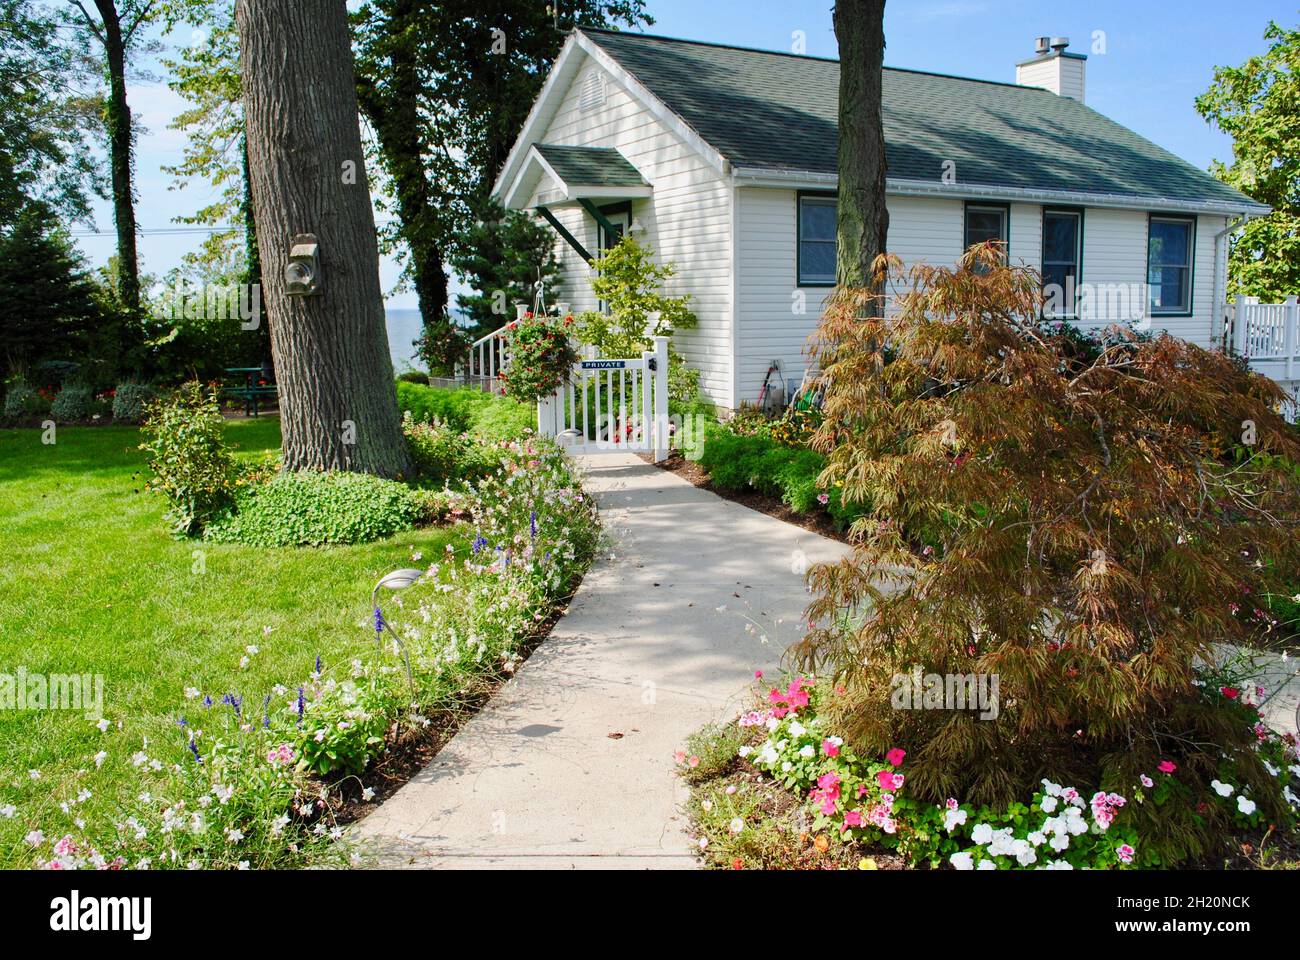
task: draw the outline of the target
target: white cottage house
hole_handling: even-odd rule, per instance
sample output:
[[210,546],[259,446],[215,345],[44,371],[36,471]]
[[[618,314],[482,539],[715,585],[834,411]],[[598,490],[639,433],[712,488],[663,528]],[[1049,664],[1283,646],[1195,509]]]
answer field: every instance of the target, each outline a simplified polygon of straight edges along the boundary
[[[787,383],[800,379],[806,363],[803,349],[834,278],[838,61],[631,33],[576,28],[569,36],[495,184],[494,195],[508,208],[533,211],[554,226],[567,299],[577,309],[595,309],[588,259],[628,231],[678,268],[675,292],[690,292],[700,326],[676,335],[675,346],[701,371],[703,392],[724,409],[755,401],[774,363]],[[1016,84],[891,68],[884,70],[884,118],[888,165],[889,249],[905,261],[951,264],[971,242],[1004,240],[1012,262],[1032,266],[1070,293],[1056,302],[1061,315],[1085,326],[1124,322],[1167,331],[1205,346],[1222,345],[1233,311],[1225,304],[1227,236],[1244,219],[1267,209],[1084,104],[1086,57],[1068,50],[1068,41],[1042,38],[1035,55],[1016,66]],[[1268,313],[1263,326],[1235,339],[1278,361],[1269,371],[1281,381],[1295,378],[1295,305]]]

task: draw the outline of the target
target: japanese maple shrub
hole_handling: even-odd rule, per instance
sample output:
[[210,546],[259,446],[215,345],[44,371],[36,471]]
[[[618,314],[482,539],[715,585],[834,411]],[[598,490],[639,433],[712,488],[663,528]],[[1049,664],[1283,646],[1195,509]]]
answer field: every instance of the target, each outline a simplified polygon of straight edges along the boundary
[[[1261,752],[1259,713],[1197,678],[1197,665],[1215,662],[1217,644],[1245,641],[1251,632],[1232,597],[1277,593],[1300,561],[1300,482],[1289,464],[1300,458],[1300,437],[1275,411],[1284,398],[1277,387],[1222,355],[1173,338],[1110,328],[1086,351],[1058,325],[1041,321],[1040,277],[983,246],[968,253],[955,269],[916,266],[894,311],[881,310],[868,291],[838,290],[827,306],[814,346],[826,400],[811,445],[829,458],[819,482],[865,511],[852,525],[853,556],[812,570],[811,629],[796,650],[798,663],[833,678],[845,693],[828,706],[827,719],[862,757],[907,750],[911,793],[919,800],[1004,807],[1034,794],[1043,779],[1123,792],[1154,770],[1178,770],[1159,794],[1125,812],[1145,842],[1143,862],[1170,863],[1210,851],[1232,824],[1211,783],[1230,779],[1267,825],[1291,822],[1292,814]],[[896,679],[918,666],[927,674],[998,676],[1001,703],[995,720],[972,709],[895,709]]]

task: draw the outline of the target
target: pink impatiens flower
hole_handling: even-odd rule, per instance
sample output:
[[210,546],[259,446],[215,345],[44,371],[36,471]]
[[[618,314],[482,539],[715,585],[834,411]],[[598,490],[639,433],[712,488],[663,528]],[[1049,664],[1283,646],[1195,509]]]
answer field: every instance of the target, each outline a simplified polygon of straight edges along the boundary
[[864,823],[861,812],[856,810],[851,810],[844,813],[844,824],[849,827],[862,827]]
[[1172,774],[1177,768],[1176,764],[1169,760],[1163,760],[1157,765],[1160,772],[1167,774]]
[[1117,858],[1123,863],[1127,864],[1133,861],[1135,852],[1133,847],[1128,844],[1121,844],[1116,851]]
[[900,748],[894,748],[886,753],[886,759],[889,764],[896,767],[901,765],[906,754],[906,751]]
[[828,739],[823,741],[822,745],[822,749],[825,755],[832,758],[838,756],[840,749],[832,740]]

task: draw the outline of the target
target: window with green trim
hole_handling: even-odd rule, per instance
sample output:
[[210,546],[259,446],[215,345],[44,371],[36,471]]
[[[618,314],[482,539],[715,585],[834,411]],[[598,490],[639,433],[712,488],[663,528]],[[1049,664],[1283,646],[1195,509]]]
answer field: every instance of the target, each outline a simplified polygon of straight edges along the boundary
[[1080,211],[1044,209],[1043,213],[1042,236],[1042,275],[1045,295],[1044,316],[1063,318],[1074,317],[1077,310],[1078,284],[1082,268],[1082,215]]
[[1149,225],[1148,270],[1149,305],[1152,314],[1170,314],[1189,313],[1191,309],[1191,289],[1194,224],[1191,219],[1151,216]]
[[798,283],[802,286],[832,286],[836,280],[836,264],[837,202],[834,196],[802,196],[798,197]]

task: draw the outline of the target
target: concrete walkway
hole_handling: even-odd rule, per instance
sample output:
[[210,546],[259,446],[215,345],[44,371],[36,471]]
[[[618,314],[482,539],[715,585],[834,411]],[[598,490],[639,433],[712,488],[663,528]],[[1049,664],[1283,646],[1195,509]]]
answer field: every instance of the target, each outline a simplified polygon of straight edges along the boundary
[[673,755],[687,735],[711,720],[731,719],[758,669],[773,672],[784,649],[802,635],[803,609],[810,598],[793,568],[799,550],[812,562],[844,556],[847,546],[716,497],[627,453],[584,457],[588,487],[599,499],[609,542],[549,638],[425,769],[355,828],[383,866],[439,867],[690,868],[694,863],[680,805],[687,792],[674,771]]

